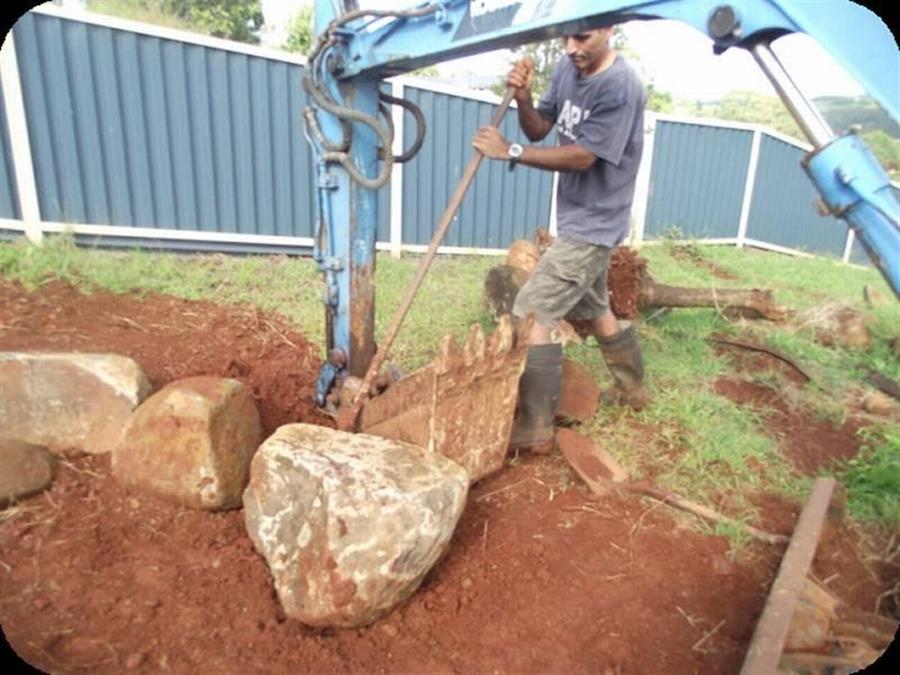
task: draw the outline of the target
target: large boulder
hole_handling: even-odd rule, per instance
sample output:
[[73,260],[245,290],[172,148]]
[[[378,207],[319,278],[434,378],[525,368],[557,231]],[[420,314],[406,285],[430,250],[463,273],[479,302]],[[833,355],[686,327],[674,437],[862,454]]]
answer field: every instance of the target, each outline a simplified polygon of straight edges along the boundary
[[0,360],[0,438],[23,440],[55,450],[75,448],[92,453],[110,452],[115,446],[121,432],[132,412],[151,391],[150,383],[136,362],[125,356],[106,354],[1,352]]
[[122,484],[173,498],[191,508],[210,510],[240,507],[242,493],[248,481],[250,462],[262,439],[260,419],[254,400],[244,386],[236,380],[200,375],[173,382],[150,397],[134,412],[112,456],[112,473]]
[[372,623],[414,592],[427,572],[444,553],[465,504],[469,481],[467,472],[451,460],[406,443],[363,434],[353,434],[305,424],[282,425],[259,449],[252,462],[250,483],[243,498],[247,530],[258,551],[265,557],[274,579],[275,588],[286,615],[312,626],[360,626]]
[[55,458],[46,448],[18,440],[0,440],[0,509],[11,502],[43,490],[52,482],[55,468]]

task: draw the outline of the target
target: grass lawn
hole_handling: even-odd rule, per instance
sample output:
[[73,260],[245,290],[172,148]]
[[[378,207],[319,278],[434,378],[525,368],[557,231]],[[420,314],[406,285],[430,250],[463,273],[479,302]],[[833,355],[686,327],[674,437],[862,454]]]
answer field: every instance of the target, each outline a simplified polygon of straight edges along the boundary
[[[661,282],[689,286],[756,287],[773,289],[777,301],[794,311],[786,323],[730,321],[713,309],[677,309],[639,326],[652,404],[642,413],[602,409],[583,428],[637,476],[651,467],[655,482],[708,505],[716,494],[735,494],[729,514],[752,521],[755,508],[741,496],[759,489],[801,501],[812,478],[797,474],[784,458],[758,411],[732,402],[713,391],[715,378],[734,373],[731,361],[716,354],[708,339],[714,334],[754,341],[789,354],[813,379],[801,390],[771,371],[738,375],[776,389],[793,405],[820,419],[840,425],[867,386],[862,382],[868,367],[900,380],[900,362],[888,342],[900,334],[900,305],[875,269],[843,265],[833,260],[796,258],[755,250],[670,243],[642,248],[650,272]],[[283,315],[324,350],[324,314],[321,304],[322,281],[310,259],[264,256],[180,255],[141,251],[115,252],[78,248],[67,237],[52,237],[40,248],[20,242],[0,244],[0,275],[34,288],[54,278],[66,279],[85,291],[101,287],[114,292],[158,292],[188,299],[203,299],[225,304],[246,303]],[[484,274],[501,260],[490,257],[439,257],[434,263],[394,345],[390,359],[407,372],[429,361],[445,331],[462,336],[471,323],[492,324],[481,302]],[[837,471],[847,487],[850,512],[858,519],[900,528],[900,435],[894,422],[869,421],[862,431],[862,452]],[[837,302],[863,312],[874,342],[867,351],[824,346],[815,340],[817,312]],[[382,335],[419,261],[415,255],[398,261],[382,254],[377,261],[376,336]],[[610,379],[594,342],[566,347],[567,355],[585,366],[603,386]],[[689,260],[691,256],[704,258],[735,277],[720,280]],[[877,300],[869,305],[862,295],[866,285]]]

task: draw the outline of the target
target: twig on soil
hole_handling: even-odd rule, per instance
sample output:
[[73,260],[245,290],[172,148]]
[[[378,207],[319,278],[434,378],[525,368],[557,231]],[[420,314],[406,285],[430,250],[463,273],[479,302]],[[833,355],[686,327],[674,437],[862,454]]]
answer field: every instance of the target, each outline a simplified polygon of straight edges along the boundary
[[886,599],[890,597],[894,597],[900,595],[900,582],[897,582],[894,587],[882,593],[877,597],[874,609],[875,614],[880,614],[881,603]]
[[86,469],[79,468],[73,463],[66,460],[62,460],[58,463],[77,473],[82,474],[89,475],[95,478],[102,479],[106,477],[106,475]]
[[691,627],[696,628],[696,620],[685,612],[680,607],[676,605],[676,610],[687,620]]
[[116,315],[112,315],[111,319],[115,320],[120,321],[133,328],[146,333],[150,332],[145,328],[132,319],[125,317]]
[[484,557],[486,554],[486,546],[488,530],[489,519],[486,519],[484,523],[482,538],[482,556]]
[[46,491],[43,493],[46,500],[55,510],[59,511],[61,507],[53,501],[53,500],[50,495],[49,491]]
[[28,506],[20,504],[13,504],[2,510],[0,510],[0,524],[21,516],[30,511],[39,510],[34,506]]
[[287,344],[295,349],[299,350],[299,347],[295,343],[290,340],[275,327],[269,320],[265,320],[265,324],[269,327],[269,329],[277,335],[283,341]]
[[710,337],[710,341],[714,343],[741,348],[746,350],[763,352],[789,365],[808,381],[813,379],[793,361],[790,357],[783,353],[770,348],[740,341],[732,340],[716,337]]
[[580,511],[587,512],[595,513],[610,519],[617,518],[608,511],[592,508],[583,504],[577,507],[561,507],[561,510],[565,511],[576,512]]
[[597,577],[597,579],[605,581],[610,581],[625,577],[627,573],[622,572],[611,575],[606,575]]
[[639,526],[640,527],[644,520],[647,515],[658,507],[662,502],[656,502],[644,511],[639,518],[630,529],[628,537],[630,541]]
[[476,501],[482,501],[490,497],[506,491],[507,490],[514,488],[522,484],[530,481],[534,481],[546,486],[546,484],[534,477],[529,477],[498,489],[480,496],[476,498]]
[[692,647],[692,651],[701,651],[705,653],[705,650],[701,650],[700,646],[716,633],[719,629],[725,623],[725,619],[722,619],[713,629],[703,635]]
[[[675,507],[711,521],[740,527],[753,537],[768,544],[785,544],[789,542],[789,537],[766,532],[721,514],[714,510],[686,499],[678,495],[655,488],[637,484],[619,483],[609,483],[614,487],[621,487],[629,492],[649,497],[671,506]],[[643,514],[641,519],[632,527],[633,532],[643,519]]]

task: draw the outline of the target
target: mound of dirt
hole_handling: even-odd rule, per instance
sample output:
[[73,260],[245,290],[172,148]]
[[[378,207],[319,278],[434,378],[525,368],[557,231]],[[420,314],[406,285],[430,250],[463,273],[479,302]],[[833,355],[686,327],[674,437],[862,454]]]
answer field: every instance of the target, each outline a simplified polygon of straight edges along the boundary
[[236,378],[250,389],[258,405],[265,434],[288,422],[304,422],[333,427],[331,420],[314,405],[313,385],[321,362],[318,349],[282,319],[245,306],[224,307],[207,302],[190,301],[156,294],[113,294],[99,290],[86,295],[65,282],[55,281],[42,286],[38,292],[28,293],[22,286],[0,278],[0,295],[4,302],[0,315],[0,344],[4,350],[107,352],[129,356],[140,364],[155,390],[175,380],[200,374]]
[[[474,487],[447,556],[431,571],[420,590],[382,621],[360,630],[314,630],[285,618],[274,595],[268,570],[245,533],[242,512],[201,513],[124,489],[110,477],[108,456],[72,456],[62,460],[54,487],[0,514],[0,624],[17,653],[42,670],[63,673],[257,673],[552,672],[581,673],[737,672],[779,561],[780,552],[753,543],[736,562],[729,557],[727,540],[679,528],[664,506],[610,496],[598,499],[586,490],[559,455],[519,459]],[[317,350],[283,320],[257,311],[150,295],[82,294],[64,283],[51,283],[32,293],[0,279],[0,349],[110,351],[134,357],[157,387],[189,374],[236,375],[254,392],[268,433],[284,421],[329,422],[311,404],[312,384],[318,368]],[[842,555],[821,561],[815,571],[850,604],[867,610],[894,580],[868,575],[855,552],[856,535],[850,530],[839,539]],[[790,525],[797,505],[766,502],[769,521]]]
[[647,262],[628,247],[617,247],[611,255],[608,271],[607,282],[610,298],[610,305],[613,312],[617,317],[624,319],[632,319],[638,315],[638,302],[641,282],[646,274]]

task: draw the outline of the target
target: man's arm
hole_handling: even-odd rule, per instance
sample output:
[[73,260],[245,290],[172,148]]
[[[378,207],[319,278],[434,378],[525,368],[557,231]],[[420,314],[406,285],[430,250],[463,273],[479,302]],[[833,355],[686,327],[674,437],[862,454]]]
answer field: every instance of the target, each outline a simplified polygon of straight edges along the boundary
[[553,123],[538,112],[533,106],[530,93],[527,98],[522,100],[517,99],[517,107],[519,124],[526,136],[533,142],[543,140],[553,128]]
[[[519,162],[526,165],[542,169],[554,171],[584,171],[592,167],[597,158],[594,154],[578,144],[574,143],[563,146],[542,147],[534,146],[524,146]],[[473,147],[487,157],[494,159],[509,160],[509,150],[510,144],[494,126],[482,126],[477,132],[473,141]]]
[[553,127],[553,123],[542,115],[534,108],[532,99],[531,86],[534,70],[533,62],[527,58],[522,58],[516,62],[507,79],[507,85],[515,88],[514,97],[517,103],[518,118],[520,126],[527,137],[533,142],[543,140]]

